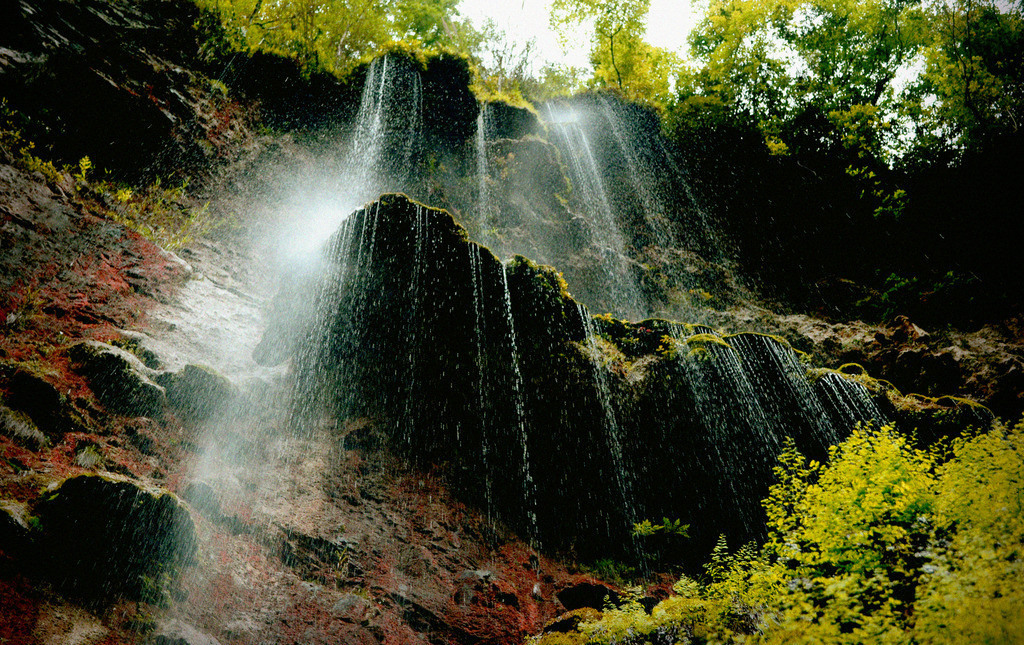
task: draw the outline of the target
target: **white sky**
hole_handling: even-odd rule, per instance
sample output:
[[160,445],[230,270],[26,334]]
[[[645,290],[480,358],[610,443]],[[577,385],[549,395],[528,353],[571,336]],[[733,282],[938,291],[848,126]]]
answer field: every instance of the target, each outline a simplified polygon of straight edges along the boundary
[[[462,0],[459,10],[462,15],[471,19],[478,28],[487,17],[493,20],[509,35],[524,40],[535,38],[540,57],[547,61],[583,67],[588,66],[589,34],[585,30],[569,42],[569,51],[563,51],[556,36],[549,26],[550,0]],[[651,0],[647,35],[647,39],[652,45],[684,53],[686,37],[698,18],[690,0]]]

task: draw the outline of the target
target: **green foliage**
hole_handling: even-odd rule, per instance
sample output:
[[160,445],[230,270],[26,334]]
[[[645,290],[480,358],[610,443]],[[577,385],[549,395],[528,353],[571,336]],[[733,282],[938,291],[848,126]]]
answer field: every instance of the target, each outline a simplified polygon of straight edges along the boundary
[[85,182],[88,180],[88,176],[93,167],[93,164],[88,156],[83,156],[78,163],[78,170],[73,176],[75,179],[81,182]]
[[112,197],[113,207],[107,214],[110,219],[137,232],[161,247],[172,251],[186,245],[198,237],[212,232],[228,223],[215,221],[208,211],[208,202],[197,208],[187,196],[188,180],[172,188],[164,188],[160,179],[151,184],[138,190],[123,186],[118,187],[108,184],[100,184],[100,190]]
[[855,303],[863,316],[881,320],[890,320],[898,315],[906,315],[916,320],[920,317],[919,313],[928,302],[937,303],[949,302],[961,307],[970,305],[978,286],[978,279],[972,275],[966,275],[949,270],[945,274],[928,278],[912,276],[908,277],[892,272],[886,277],[879,293],[860,300]]
[[683,524],[680,519],[672,520],[668,518],[663,518],[661,524],[654,524],[651,520],[647,519],[634,524],[632,531],[633,535],[639,537],[649,537],[658,534],[672,535],[680,537],[688,537],[689,524]]
[[999,131],[1017,131],[1024,115],[1024,19],[1021,5],[982,0],[950,0],[932,4],[928,19],[929,42],[923,53],[925,66],[920,93],[923,97],[931,96],[938,100],[921,105],[919,133],[922,139],[939,145],[956,146],[975,145]]
[[631,99],[661,105],[666,101],[681,63],[679,57],[672,52],[652,46],[644,40],[650,0],[556,0],[552,3],[551,25],[561,35],[564,45],[571,28],[592,21],[593,29],[590,58],[594,71],[590,84],[597,87],[613,88]]
[[285,0],[278,2],[267,2],[263,0],[196,0],[199,5],[219,13],[233,46],[245,49],[259,49],[295,57],[309,68],[325,67],[335,72],[345,72],[395,41],[417,42],[418,46],[427,48],[447,46],[463,51],[473,41],[468,24],[455,19],[458,0],[403,0],[393,3],[377,3],[366,0]]
[[[188,243],[198,236],[209,233],[228,222],[214,222],[208,212],[208,203],[198,208],[187,197],[188,180],[172,188],[165,188],[159,178],[149,186],[139,189],[128,186],[115,186],[105,181],[94,180],[92,176],[96,169],[88,156],[81,157],[73,173],[67,167],[62,172],[51,163],[33,155],[34,143],[26,140],[17,124],[18,115],[9,109],[5,101],[0,103],[0,151],[8,155],[16,166],[28,172],[40,172],[50,184],[57,185],[67,181],[68,174],[80,186],[87,186],[106,196],[114,206],[106,213],[109,218],[135,231],[166,249],[174,250]],[[21,307],[15,312],[20,325],[27,324],[37,308],[40,295],[38,289],[29,288],[23,294]]]
[[612,559],[600,559],[585,567],[584,568],[598,578],[604,581],[620,586],[627,586],[632,583],[637,579],[637,569],[623,562]]
[[690,37],[692,54],[700,64],[681,84],[681,97],[700,96],[713,97],[737,113],[756,120],[769,148],[780,153],[793,147],[792,123],[809,109],[830,117],[841,144],[855,148],[864,146],[878,157],[884,144],[892,145],[889,121],[903,119],[903,89],[898,79],[921,46],[920,31],[921,11],[917,2],[874,0],[870,2],[805,0],[718,0],[710,3],[704,17]]
[[675,587],[675,595],[659,604],[650,615],[628,604],[578,628],[590,643],[708,642],[727,643],[1024,643],[1024,593],[1019,584],[1024,566],[1024,424],[1009,429],[1001,426],[982,434],[971,433],[953,441],[946,451],[921,452],[893,428],[857,428],[846,442],[832,448],[826,465],[808,461],[788,442],[775,469],[777,481],[764,503],[768,518],[769,539],[759,550],[750,544],[731,554],[722,538],[714,550],[702,582],[683,577]]
[[23,117],[8,106],[6,98],[0,97],[0,159],[6,157],[17,167],[30,173],[38,172],[43,175],[47,182],[54,185],[61,182],[62,174],[51,161],[46,161],[34,155],[35,143],[26,139],[20,121]]
[[[789,152],[807,132],[811,114],[823,115],[821,138],[810,138],[815,145],[826,140],[861,157],[892,162],[915,147],[929,154],[972,143],[994,131],[1016,131],[1024,104],[1024,23],[1019,5],[973,0],[926,3],[919,0],[713,0],[690,38],[691,54],[697,64],[680,76],[678,102],[685,103],[695,98],[716,103],[736,115],[755,120],[768,148],[776,154]],[[881,191],[881,212],[900,211],[900,196],[893,187],[865,185],[869,192]],[[870,173],[870,166],[855,164],[852,171]]]

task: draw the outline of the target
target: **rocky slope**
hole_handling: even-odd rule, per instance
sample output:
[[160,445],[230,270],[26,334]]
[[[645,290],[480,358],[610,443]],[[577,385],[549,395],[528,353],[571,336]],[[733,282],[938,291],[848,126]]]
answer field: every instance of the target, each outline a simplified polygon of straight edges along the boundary
[[[105,208],[68,183],[62,195],[19,168],[0,166],[9,201],[1,231],[18,255],[5,257],[9,285],[0,380],[4,405],[0,484],[4,501],[0,587],[5,608],[0,633],[10,642],[111,643],[180,638],[190,643],[327,642],[518,642],[564,610],[557,593],[596,581],[532,550],[506,529],[452,498],[436,475],[407,466],[376,446],[373,423],[359,420],[344,428],[295,428],[290,416],[282,372],[262,372],[248,357],[261,331],[257,297],[241,290],[238,278],[224,288],[206,276],[228,283],[224,259],[239,260],[224,243],[200,242],[188,250],[193,266],[106,218]],[[159,538],[145,534],[148,518],[118,513],[120,493],[101,491],[122,481],[139,490],[173,491],[185,500],[187,531],[195,533],[196,553],[172,569],[178,579],[160,582],[158,571],[171,572],[171,562],[158,555],[141,557],[148,542],[180,544],[180,534]],[[54,540],[94,530],[114,533],[85,544],[115,540],[125,551],[76,553]],[[95,507],[68,527],[68,513],[46,510],[51,490]],[[226,362],[221,315],[207,318],[211,308],[231,309],[230,338],[247,352]],[[236,383],[191,366],[191,362],[217,363]],[[98,490],[72,496],[70,483],[92,478]],[[124,567],[140,558],[165,568],[126,573]],[[34,301],[25,300],[28,281],[38,285]],[[130,347],[150,365],[133,355],[99,341]],[[116,585],[134,580],[143,586],[126,590]]]

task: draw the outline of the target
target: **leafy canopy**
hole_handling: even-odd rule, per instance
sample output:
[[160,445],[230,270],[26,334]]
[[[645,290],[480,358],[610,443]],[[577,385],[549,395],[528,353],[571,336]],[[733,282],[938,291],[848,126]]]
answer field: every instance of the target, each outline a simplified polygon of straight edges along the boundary
[[468,24],[457,19],[457,7],[460,0],[399,0],[390,4],[363,0],[196,0],[202,5],[218,12],[229,31],[239,44],[250,48],[277,51],[298,58],[308,64],[319,63],[340,72],[362,58],[372,54],[390,42],[400,40],[415,40],[428,47],[449,46],[456,48],[467,38]]
[[561,36],[564,43],[572,29],[583,24],[593,24],[590,58],[594,74],[591,80],[592,86],[614,88],[630,98],[658,104],[668,96],[681,62],[677,55],[661,48],[654,47],[644,40],[650,0],[555,0],[552,4],[551,25]]

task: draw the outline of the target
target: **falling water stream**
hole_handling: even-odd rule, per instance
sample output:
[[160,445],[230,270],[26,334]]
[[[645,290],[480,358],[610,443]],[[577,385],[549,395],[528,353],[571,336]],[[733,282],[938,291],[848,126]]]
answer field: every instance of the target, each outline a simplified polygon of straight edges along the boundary
[[595,392],[603,413],[605,439],[612,464],[614,475],[627,524],[632,527],[639,520],[636,506],[634,490],[635,486],[632,480],[632,471],[625,462],[621,429],[614,406],[612,392],[606,368],[601,359],[603,354],[597,342],[597,334],[589,313],[583,305],[577,305],[579,318],[585,323],[585,342],[594,363],[593,374]]
[[537,499],[530,459],[528,429],[527,425],[523,378],[519,363],[519,353],[506,265],[501,266],[501,278],[503,293],[502,309],[508,330],[509,352],[508,359],[512,368],[512,382],[511,395],[515,413],[514,416],[518,442],[521,447],[521,477],[523,484],[523,496],[529,536],[532,542],[538,542],[537,509]]
[[655,187],[658,182],[653,165],[645,162],[635,142],[627,137],[626,124],[616,114],[611,97],[601,94],[599,98],[603,115],[611,129],[619,150],[627,164],[628,176],[634,191],[640,202],[645,222],[654,235],[655,243],[664,248],[671,248],[675,243],[674,235],[667,225],[668,205],[663,197],[655,194]]
[[647,312],[625,254],[626,246],[624,237],[609,200],[602,176],[585,130],[579,122],[579,116],[571,105],[556,107],[546,104],[547,122],[556,134],[556,142],[566,161],[575,196],[587,216],[586,221],[608,283],[610,301],[618,315],[631,319],[642,319]]
[[490,122],[490,114],[487,106],[484,102],[480,106],[476,122],[475,142],[477,183],[477,211],[478,226],[481,233],[481,242],[492,249],[498,241],[495,232],[496,223],[494,209],[488,184],[489,167],[487,146],[489,138]]

